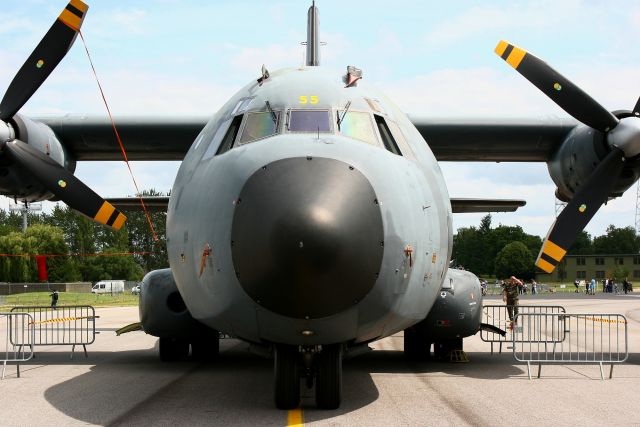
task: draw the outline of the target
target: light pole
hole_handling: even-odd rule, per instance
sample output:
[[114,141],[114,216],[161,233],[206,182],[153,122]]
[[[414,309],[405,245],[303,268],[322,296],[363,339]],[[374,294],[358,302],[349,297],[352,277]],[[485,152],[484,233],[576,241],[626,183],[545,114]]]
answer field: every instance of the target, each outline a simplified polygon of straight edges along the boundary
[[21,212],[23,218],[22,231],[25,232],[28,226],[28,212],[42,211],[42,203],[38,202],[30,203],[25,202],[23,203],[10,203],[9,207],[10,211],[15,212]]

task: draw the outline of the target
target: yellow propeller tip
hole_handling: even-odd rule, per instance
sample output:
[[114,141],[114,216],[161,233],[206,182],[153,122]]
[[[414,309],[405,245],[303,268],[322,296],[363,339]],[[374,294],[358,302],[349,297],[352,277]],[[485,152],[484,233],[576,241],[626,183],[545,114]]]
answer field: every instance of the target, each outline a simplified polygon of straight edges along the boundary
[[507,48],[509,44],[507,41],[503,40],[501,40],[496,47],[494,51],[498,56],[502,56]]

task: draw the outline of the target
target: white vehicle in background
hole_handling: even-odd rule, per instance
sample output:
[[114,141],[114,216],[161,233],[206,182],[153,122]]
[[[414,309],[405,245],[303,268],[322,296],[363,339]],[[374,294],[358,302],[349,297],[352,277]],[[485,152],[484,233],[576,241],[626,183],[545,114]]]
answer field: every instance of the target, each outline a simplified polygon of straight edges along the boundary
[[124,280],[111,280],[109,281],[100,281],[95,284],[92,288],[91,292],[95,294],[120,293],[124,292]]
[[136,285],[131,289],[131,293],[134,295],[136,295],[140,294],[140,291],[141,287],[139,283],[138,285]]

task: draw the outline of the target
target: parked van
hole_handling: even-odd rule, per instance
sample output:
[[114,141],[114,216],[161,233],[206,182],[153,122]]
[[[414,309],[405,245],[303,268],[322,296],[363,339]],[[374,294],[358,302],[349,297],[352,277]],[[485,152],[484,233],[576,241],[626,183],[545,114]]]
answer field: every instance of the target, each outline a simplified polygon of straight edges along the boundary
[[116,293],[120,293],[124,292],[124,280],[112,280],[110,281],[100,281],[95,284],[92,288],[92,293],[97,294]]

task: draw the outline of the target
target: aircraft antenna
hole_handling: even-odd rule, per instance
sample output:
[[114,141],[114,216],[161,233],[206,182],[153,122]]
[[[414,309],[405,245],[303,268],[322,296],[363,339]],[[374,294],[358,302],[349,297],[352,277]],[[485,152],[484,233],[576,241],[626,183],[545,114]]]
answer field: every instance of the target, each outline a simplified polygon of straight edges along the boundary
[[314,0],[308,11],[307,42],[306,40],[306,66],[320,66],[320,52],[319,50],[320,44],[318,36],[319,18],[318,10],[315,6],[315,0]]

